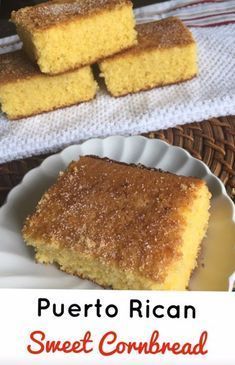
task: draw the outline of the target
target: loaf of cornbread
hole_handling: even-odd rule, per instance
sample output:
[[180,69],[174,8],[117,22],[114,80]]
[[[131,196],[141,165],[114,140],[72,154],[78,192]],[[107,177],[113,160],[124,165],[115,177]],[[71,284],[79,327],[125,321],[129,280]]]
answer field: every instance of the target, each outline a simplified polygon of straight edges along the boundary
[[136,27],[138,34],[138,44],[130,49],[101,61],[99,65],[101,72],[101,76],[105,77],[105,82],[110,93],[114,96],[119,96],[153,88],[180,82],[190,79],[197,75],[196,45],[191,33],[178,18],[172,17],[166,19],[150,23],[142,24]]
[[178,176],[153,169],[149,169],[139,165],[130,165],[92,156],[86,156],[70,164],[67,170],[61,174],[55,184],[44,194],[35,211],[26,221],[23,230],[23,237],[27,244],[35,248],[37,261],[43,263],[57,263],[63,271],[91,280],[104,287],[111,287],[115,289],[142,289],[183,290],[187,287],[192,270],[196,267],[196,261],[201,242],[205,234],[208,223],[210,194],[205,183],[200,179]]
[[136,44],[137,42],[137,36],[134,28],[135,24],[132,8],[132,4],[130,0],[53,0],[35,6],[23,8],[12,13],[11,18],[16,25],[18,34],[23,42],[24,49],[32,60],[36,60],[42,72],[49,74],[57,74],[86,65],[91,64],[102,58],[106,57]]
[[17,51],[12,53],[0,55],[0,102],[2,111],[6,113],[9,119],[17,119],[33,115],[90,100],[95,96],[98,87],[91,70],[90,66],[86,66],[77,70],[60,75],[52,76],[42,74],[37,66],[32,64],[27,58],[22,51]]

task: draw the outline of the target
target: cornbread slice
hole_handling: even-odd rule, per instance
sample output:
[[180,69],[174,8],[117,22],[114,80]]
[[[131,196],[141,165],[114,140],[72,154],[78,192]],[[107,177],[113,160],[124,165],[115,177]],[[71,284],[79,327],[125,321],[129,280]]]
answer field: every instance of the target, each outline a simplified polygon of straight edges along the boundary
[[97,84],[94,78],[90,67],[87,66],[75,71],[69,72],[65,74],[56,76],[49,76],[41,73],[37,66],[30,63],[22,51],[17,51],[12,53],[0,55],[0,103],[2,107],[2,111],[6,113],[9,119],[16,119],[71,105],[90,100],[95,96],[97,89]]
[[198,179],[179,176],[140,166],[125,164],[92,156],[86,156],[71,164],[65,172],[60,175],[56,183],[45,193],[33,214],[27,218],[23,230],[23,237],[27,244],[35,248],[37,261],[43,263],[57,263],[63,271],[91,280],[105,287],[111,287],[115,289],[185,289],[189,281],[190,275],[196,264],[196,260],[201,241],[205,234],[208,223],[210,194],[205,183]]
[[130,49],[101,61],[99,65],[101,72],[101,76],[105,77],[105,82],[110,93],[114,96],[119,96],[169,84],[178,83],[193,78],[197,73],[196,50],[196,45],[191,33],[178,18],[173,17],[150,23],[142,24],[137,26],[138,38],[138,45]]
[[16,25],[18,34],[23,42],[24,49],[32,60],[36,60],[42,72],[49,74],[57,74],[86,65],[91,64],[102,58],[106,57],[136,44],[137,42],[137,36],[134,28],[135,24],[132,8],[132,4],[130,0],[54,0],[34,6],[24,8],[12,13],[11,19]]

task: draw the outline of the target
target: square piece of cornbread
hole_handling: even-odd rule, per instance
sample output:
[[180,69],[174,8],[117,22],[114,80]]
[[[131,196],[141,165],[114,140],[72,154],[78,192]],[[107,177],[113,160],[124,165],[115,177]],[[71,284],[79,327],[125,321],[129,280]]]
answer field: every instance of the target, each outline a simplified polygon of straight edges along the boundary
[[23,237],[27,244],[35,248],[37,261],[43,263],[57,263],[63,271],[91,280],[104,287],[111,287],[115,289],[142,289],[183,290],[187,287],[192,270],[196,267],[196,261],[201,242],[207,229],[209,214],[210,194],[204,181],[194,178],[178,176],[138,165],[130,165],[92,156],[86,156],[70,164],[67,170],[61,174],[55,184],[44,194],[35,211],[26,221],[23,230]]
[[11,19],[16,25],[18,34],[23,42],[24,49],[32,60],[36,60],[42,72],[49,74],[57,74],[86,65],[91,64],[102,58],[106,57],[129,47],[137,43],[137,37],[135,29],[135,23],[132,8],[132,4],[130,0],[53,0],[35,6],[23,8],[17,11],[12,13]]
[[37,66],[32,64],[27,58],[22,51],[17,51],[11,53],[0,55],[0,102],[2,111],[6,113],[9,119],[17,119],[33,115],[90,100],[95,96],[98,87],[91,70],[90,66],[86,66],[80,69],[60,75],[52,76],[42,74]]
[[196,44],[191,33],[179,18],[172,17],[166,19],[150,23],[142,24],[136,27],[138,34],[138,45],[130,49],[101,61],[99,65],[101,72],[101,76],[105,77],[105,82],[110,93],[114,96],[119,96],[140,91],[184,81],[192,78],[197,75]]

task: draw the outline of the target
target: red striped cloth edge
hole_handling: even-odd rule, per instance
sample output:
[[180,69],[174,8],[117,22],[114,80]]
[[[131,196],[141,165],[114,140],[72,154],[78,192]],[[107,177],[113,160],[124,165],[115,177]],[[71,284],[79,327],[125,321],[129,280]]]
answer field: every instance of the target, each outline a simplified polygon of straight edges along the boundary
[[156,4],[141,8],[136,10],[137,21],[141,23],[170,16],[178,16],[184,21],[186,25],[194,27],[202,27],[222,25],[235,23],[235,0],[226,0],[228,1],[220,0],[172,0],[164,3]]

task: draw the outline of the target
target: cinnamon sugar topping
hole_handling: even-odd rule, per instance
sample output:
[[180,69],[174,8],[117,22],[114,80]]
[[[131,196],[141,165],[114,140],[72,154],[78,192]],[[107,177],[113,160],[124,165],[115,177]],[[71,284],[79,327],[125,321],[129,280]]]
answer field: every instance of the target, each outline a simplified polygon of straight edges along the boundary
[[18,23],[19,22],[24,24],[27,28],[32,29],[42,29],[55,24],[65,21],[70,20],[74,17],[83,17],[100,11],[106,9],[111,9],[115,7],[120,5],[127,4],[131,5],[131,2],[128,0],[52,0],[40,4],[35,6],[27,7],[21,9],[17,11],[13,11],[11,17],[14,23]]
[[40,74],[40,72],[37,66],[31,63],[28,59],[24,54],[23,51],[15,51],[17,52],[13,52],[5,54],[0,55],[0,84],[2,84],[20,79],[24,79],[35,75]]
[[182,177],[159,171],[115,162],[110,160],[87,156],[71,164],[65,173],[60,175],[57,181],[48,191],[39,203],[35,213],[27,219],[24,229],[24,236],[28,241],[57,245],[90,255],[105,263],[116,266],[124,270],[133,270],[153,279],[163,280],[166,274],[168,266],[180,255],[181,235],[184,225],[181,210],[189,206],[194,198],[194,193],[198,185],[203,183],[198,179]]
[[194,40],[191,33],[181,20],[175,17],[170,17],[162,20],[144,24],[137,25],[136,29],[138,33],[139,47],[149,47],[166,48],[174,46],[180,46],[189,44],[194,42]]

